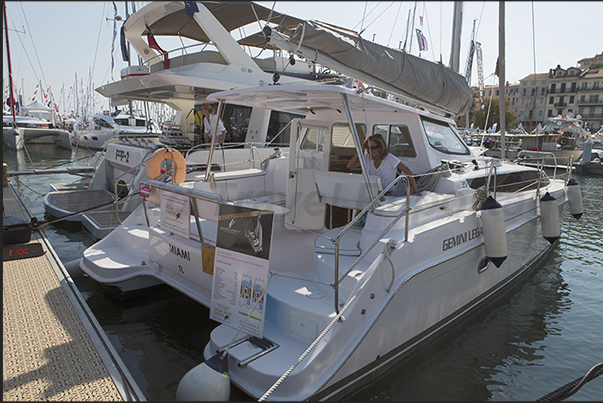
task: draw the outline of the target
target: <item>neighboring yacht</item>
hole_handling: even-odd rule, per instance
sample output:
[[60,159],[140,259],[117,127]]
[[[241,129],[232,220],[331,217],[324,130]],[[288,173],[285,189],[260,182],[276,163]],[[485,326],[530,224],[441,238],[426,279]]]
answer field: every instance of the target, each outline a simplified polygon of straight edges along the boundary
[[57,144],[69,141],[69,131],[59,128],[54,119],[54,115],[51,109],[37,101],[34,102],[21,108],[22,115],[17,115],[14,120],[12,114],[5,112],[3,114],[3,144],[9,149],[21,150],[26,143],[43,141],[41,142],[52,144]]
[[[203,137],[199,131],[195,132],[195,114],[209,93],[248,86],[275,83],[283,84],[333,78],[334,74],[322,74],[313,63],[285,57],[268,44],[262,28],[270,25],[274,29],[288,32],[302,21],[248,1],[226,2],[203,1],[194,3],[198,10],[188,17],[184,2],[177,1],[162,2],[152,2],[128,17],[124,25],[125,38],[142,59],[142,65],[126,67],[121,73],[121,80],[97,87],[96,91],[108,98],[123,101],[135,100],[164,103],[175,109],[176,113],[173,124],[165,127],[162,134],[162,142],[170,146],[187,147],[198,145]],[[242,147],[264,147],[290,119],[278,119],[283,125],[272,125],[267,137],[258,138],[257,133],[247,130],[247,125],[251,119],[263,119],[267,125],[270,118],[270,111],[258,111],[250,117],[250,108],[239,108],[233,105],[222,118],[227,131],[226,143],[235,143]],[[173,49],[167,46],[171,43],[176,43]],[[247,36],[240,35],[241,32],[249,32]]]
[[101,114],[82,116],[75,121],[72,134],[74,146],[83,147],[92,150],[101,150],[105,148],[105,143],[112,138],[127,137],[135,137],[148,139],[159,144],[159,136],[161,132],[157,124],[143,117],[134,115],[124,111],[117,111],[111,114],[107,111]]

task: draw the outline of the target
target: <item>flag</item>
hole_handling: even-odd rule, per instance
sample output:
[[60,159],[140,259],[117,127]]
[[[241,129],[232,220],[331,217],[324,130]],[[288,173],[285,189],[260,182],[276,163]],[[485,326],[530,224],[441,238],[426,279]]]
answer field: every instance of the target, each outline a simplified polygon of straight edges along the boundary
[[198,7],[195,1],[186,1],[184,2],[185,6],[185,12],[188,17],[192,19],[194,17],[194,13],[199,11]]
[[125,21],[122,25],[120,35],[120,44],[122,55],[122,57],[123,61],[128,62],[130,61],[130,58],[127,46],[127,42],[125,38],[125,28],[124,30]]
[[424,35],[420,29],[416,28],[416,31],[417,39],[419,47],[419,51],[428,50],[427,41]]
[[163,65],[164,69],[168,69],[169,67],[169,60],[168,53],[162,49],[156,41],[147,24],[144,32],[147,36],[148,44],[150,48],[158,51],[162,53],[163,55]]

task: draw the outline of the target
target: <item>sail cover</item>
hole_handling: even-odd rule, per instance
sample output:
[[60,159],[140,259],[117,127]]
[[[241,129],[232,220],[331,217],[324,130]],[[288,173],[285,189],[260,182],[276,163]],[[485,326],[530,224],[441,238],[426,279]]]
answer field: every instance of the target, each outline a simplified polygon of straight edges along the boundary
[[415,56],[400,50],[387,47],[364,39],[354,31],[317,21],[306,21],[298,25],[292,36],[288,38],[283,34],[278,36],[285,41],[280,43],[275,35],[270,40],[275,45],[300,54],[325,66],[371,85],[407,96],[426,103],[432,104],[455,114],[466,114],[472,106],[472,94],[464,77],[440,63],[435,63]]

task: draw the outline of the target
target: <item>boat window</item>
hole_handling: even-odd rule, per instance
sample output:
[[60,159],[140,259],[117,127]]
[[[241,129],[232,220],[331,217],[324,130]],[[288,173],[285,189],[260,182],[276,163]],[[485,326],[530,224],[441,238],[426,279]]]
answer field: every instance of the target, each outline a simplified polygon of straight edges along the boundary
[[[538,182],[538,171],[520,171],[511,173],[497,174],[496,176],[496,180],[491,179],[490,184],[490,191],[494,191],[494,182],[496,182],[496,192],[515,192],[525,190],[532,190],[536,189]],[[480,177],[469,181],[469,186],[473,189],[477,189],[486,183],[486,177]],[[549,185],[550,181],[546,175],[540,179],[540,187],[542,188]]]
[[292,119],[305,117],[302,115],[276,111],[272,111],[270,117],[269,125],[266,140],[269,143],[273,146],[277,146],[288,147],[290,143],[290,131],[291,127],[290,123]]
[[391,153],[400,158],[412,158],[416,157],[416,152],[411,137],[409,128],[405,125],[375,125],[373,128],[373,134],[381,134],[387,142]]
[[145,127],[146,125],[146,120],[144,119],[136,119],[136,126],[139,127]]
[[246,138],[247,131],[251,115],[252,109],[251,107],[237,105],[225,104],[223,108],[222,118],[226,131],[226,137],[224,141],[236,143],[244,143]]
[[99,128],[112,128],[112,127],[109,122],[105,121],[104,119],[98,118],[94,118],[94,120],[95,126],[99,127],[94,129],[99,130],[101,129]]
[[302,150],[307,150],[324,151],[324,143],[326,131],[324,128],[316,127],[302,127],[302,133],[303,137],[300,148]]
[[125,118],[116,118],[115,117],[114,122],[119,125],[125,126],[129,125],[129,120]]
[[466,155],[470,155],[470,151],[460,138],[455,133],[453,129],[447,124],[423,117],[422,120],[425,131],[430,145],[435,149],[441,152],[449,154]]
[[[331,171],[350,172],[347,168],[347,164],[356,153],[356,149],[354,143],[353,136],[348,123],[335,123],[332,128],[331,153],[329,170]],[[366,125],[361,123],[356,123],[355,125],[361,144],[364,140],[366,135]]]

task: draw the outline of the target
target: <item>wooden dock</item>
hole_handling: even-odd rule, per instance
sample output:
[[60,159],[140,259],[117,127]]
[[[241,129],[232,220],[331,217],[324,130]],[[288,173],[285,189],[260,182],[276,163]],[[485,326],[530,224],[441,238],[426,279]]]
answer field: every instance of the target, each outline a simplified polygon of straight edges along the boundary
[[[34,231],[28,244],[4,245],[3,278],[3,401],[34,401],[49,400],[72,401],[142,401],[147,400],[94,316],[60,260],[41,231]],[[3,188],[4,215],[19,217],[27,222],[31,220],[15,191],[10,184]],[[29,256],[16,256],[29,252],[36,252]]]

